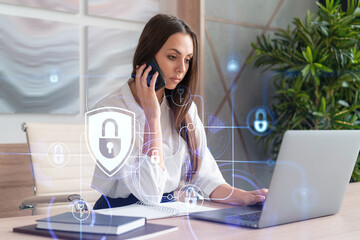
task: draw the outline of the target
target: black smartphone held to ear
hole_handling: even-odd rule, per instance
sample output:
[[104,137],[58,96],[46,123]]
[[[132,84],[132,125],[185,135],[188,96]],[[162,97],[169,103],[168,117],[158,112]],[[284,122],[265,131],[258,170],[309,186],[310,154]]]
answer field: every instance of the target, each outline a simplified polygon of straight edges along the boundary
[[153,75],[157,72],[159,73],[155,84],[155,91],[157,91],[162,88],[166,85],[166,82],[163,76],[159,66],[158,65],[154,56],[150,61],[146,63],[146,69],[148,66],[152,66],[152,68],[148,75],[147,80],[147,85],[150,86],[151,78],[152,80]]

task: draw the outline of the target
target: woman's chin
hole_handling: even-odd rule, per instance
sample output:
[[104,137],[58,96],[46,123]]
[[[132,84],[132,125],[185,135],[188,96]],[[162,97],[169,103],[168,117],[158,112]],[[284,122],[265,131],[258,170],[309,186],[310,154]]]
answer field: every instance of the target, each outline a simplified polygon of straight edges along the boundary
[[165,87],[166,89],[171,90],[175,89],[177,85],[178,84],[167,84]]

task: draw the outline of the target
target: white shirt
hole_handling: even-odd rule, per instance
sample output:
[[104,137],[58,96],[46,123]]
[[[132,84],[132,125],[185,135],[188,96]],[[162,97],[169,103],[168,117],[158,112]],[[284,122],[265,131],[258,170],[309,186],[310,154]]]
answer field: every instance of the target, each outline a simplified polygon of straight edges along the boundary
[[[146,154],[142,153],[143,136],[145,117],[143,110],[136,102],[134,98],[127,81],[119,90],[106,97],[97,104],[96,108],[105,107],[117,107],[126,109],[135,113],[136,123],[137,121],[135,145],[132,153],[124,165],[114,176],[108,177],[100,168],[96,167],[92,183],[93,186],[105,196],[113,198],[127,198],[131,193],[141,201],[145,203],[154,204],[160,203],[163,193],[171,192],[180,188],[186,178],[187,171],[186,166],[190,158],[186,141],[183,139],[175,129],[173,113],[165,96],[160,106],[161,112],[161,124],[163,143],[164,171],[155,163],[151,163],[151,158]],[[195,126],[196,136],[199,143],[199,149],[202,153],[201,163],[199,168],[191,183],[195,185],[201,189],[204,197],[208,198],[212,191],[220,185],[226,183],[213,157],[207,147],[206,136],[202,123],[198,115],[196,105],[191,101],[191,106],[188,112]]]

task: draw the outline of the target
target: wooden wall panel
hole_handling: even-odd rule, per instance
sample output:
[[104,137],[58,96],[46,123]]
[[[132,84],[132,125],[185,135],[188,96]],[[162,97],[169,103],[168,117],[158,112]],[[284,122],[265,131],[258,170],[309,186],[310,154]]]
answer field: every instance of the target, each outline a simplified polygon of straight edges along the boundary
[[[200,53],[199,60],[199,80],[198,91],[194,94],[200,95],[204,99],[205,95],[204,80],[204,67],[205,59],[204,61],[205,37],[205,25],[204,4],[204,0],[178,0],[177,7],[177,13],[178,17],[186,22],[194,30],[198,37],[199,43],[199,55]],[[194,99],[196,104],[197,104],[198,110],[201,118],[201,113],[205,110],[202,107],[202,102],[198,99]]]
[[19,210],[19,206],[23,199],[30,196],[33,196],[33,181],[31,173],[27,144],[0,144],[0,187],[1,191],[0,198],[0,217],[5,217],[24,216],[31,215],[32,210]]

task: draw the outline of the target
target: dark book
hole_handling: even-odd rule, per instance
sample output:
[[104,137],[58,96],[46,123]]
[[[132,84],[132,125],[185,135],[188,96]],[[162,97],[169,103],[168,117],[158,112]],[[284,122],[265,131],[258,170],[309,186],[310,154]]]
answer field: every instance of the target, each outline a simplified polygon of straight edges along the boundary
[[54,239],[68,239],[97,240],[101,240],[105,239],[104,236],[106,236],[106,240],[136,239],[144,239],[153,238],[163,234],[169,233],[178,230],[178,227],[173,226],[154,224],[148,223],[141,227],[123,234],[119,235],[110,235],[89,233],[71,232],[57,231],[38,229],[36,228],[36,224],[18,227],[13,228],[13,232],[23,233],[28,234],[39,236],[50,237]]
[[144,226],[146,222],[144,217],[115,216],[99,214],[92,211],[84,220],[79,220],[81,214],[68,212],[61,214],[38,220],[37,219],[37,223],[36,229],[42,229],[64,231],[73,232],[92,233],[105,234],[109,234],[118,235],[135,229]]

